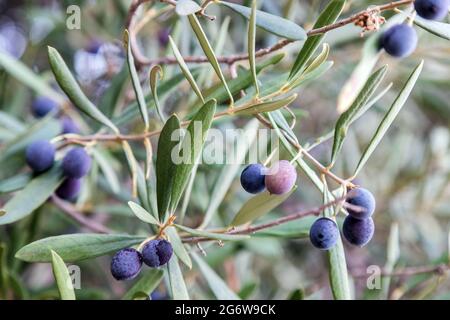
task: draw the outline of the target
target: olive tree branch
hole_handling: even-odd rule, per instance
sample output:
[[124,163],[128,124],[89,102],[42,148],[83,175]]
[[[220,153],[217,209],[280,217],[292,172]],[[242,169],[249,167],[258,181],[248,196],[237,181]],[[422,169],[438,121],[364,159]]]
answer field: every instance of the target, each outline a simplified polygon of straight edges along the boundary
[[[315,215],[319,215],[325,209],[329,207],[341,204],[345,207],[351,208],[358,211],[362,208],[350,204],[345,202],[347,195],[330,202],[318,207],[288,215],[271,221],[242,228],[238,229],[233,229],[223,233],[223,234],[234,235],[238,235],[253,234],[259,231],[270,228],[276,226],[284,224],[291,221],[296,220],[303,218],[307,216]],[[194,243],[208,241],[214,241],[216,240],[206,237],[186,237],[181,240],[187,243]]]
[[[368,18],[370,14],[394,9],[398,7],[410,4],[414,2],[414,0],[401,0],[382,5],[373,6],[365,10],[363,10],[348,17],[326,26],[309,30],[307,33],[308,36],[312,36],[326,33],[333,30]],[[135,60],[141,65],[168,64],[176,64],[177,60],[172,57],[165,57],[154,59],[149,59],[138,53]],[[279,50],[295,41],[287,39],[283,39],[276,43],[275,45],[258,50],[254,55],[258,58]],[[216,59],[221,63],[228,64],[230,65],[238,61],[247,60],[249,54],[243,53],[241,54],[237,54],[226,56],[220,56]],[[187,56],[183,59],[188,63],[205,63],[210,62],[206,56]],[[172,1],[161,1],[166,2],[171,5],[177,5]],[[132,5],[130,9],[137,9]],[[203,9],[200,14],[204,15]],[[133,51],[136,55],[137,50]],[[137,2],[146,2],[141,0]]]

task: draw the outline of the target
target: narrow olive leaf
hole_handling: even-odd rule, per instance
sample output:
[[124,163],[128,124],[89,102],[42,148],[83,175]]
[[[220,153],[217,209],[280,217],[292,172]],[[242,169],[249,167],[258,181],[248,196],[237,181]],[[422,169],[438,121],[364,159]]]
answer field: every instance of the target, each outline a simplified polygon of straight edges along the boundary
[[26,187],[19,191],[6,203],[2,209],[7,213],[0,218],[0,225],[10,224],[26,217],[43,204],[54,192],[63,180],[61,169],[56,164],[52,169],[34,178]]
[[429,20],[420,17],[419,15],[415,16],[413,21],[416,25],[429,32],[444,39],[449,40],[450,40],[450,24],[437,21]]
[[[217,210],[222,203],[230,187],[235,180],[235,178],[241,168],[241,164],[244,163],[248,150],[253,144],[257,137],[259,125],[259,120],[253,118],[244,128],[244,135],[245,139],[238,139],[237,144],[233,164],[225,164],[222,169],[211,193],[210,200],[202,222],[198,229],[203,229],[209,224]],[[259,147],[264,148],[263,142],[259,141]]]
[[[130,105],[119,115],[113,119],[113,123],[117,126],[125,125],[131,123],[134,119],[140,115],[139,108],[136,101]],[[176,75],[165,81],[162,81],[158,87],[158,93],[160,98],[166,96],[170,93],[177,89],[178,85],[185,79],[184,75],[181,73]],[[152,96],[149,94],[145,97],[147,105],[153,108],[154,102]],[[198,73],[200,69],[196,69],[192,71],[194,75]]]
[[6,179],[0,181],[0,194],[13,192],[19,190],[23,188],[30,182],[33,177],[34,176],[30,173],[22,173],[24,174],[19,174]]
[[[239,73],[237,78],[231,79],[228,83],[231,92],[234,95],[238,93],[242,90],[245,90],[253,84],[253,79],[252,75],[250,71],[244,71],[246,72]],[[222,104],[226,102],[229,98],[226,89],[219,83],[203,91],[206,100],[216,99],[218,104]],[[281,53],[273,56],[263,61],[256,66],[256,72],[258,75],[262,71],[268,67],[276,64],[281,61],[285,54]],[[197,101],[194,105],[189,108],[196,111],[204,104],[200,102],[202,101]]]
[[160,223],[146,210],[141,206],[135,202],[129,201],[128,204],[131,209],[136,216],[137,217],[144,222],[155,225],[159,225]]
[[201,10],[202,9],[195,1],[191,0],[177,0],[175,10],[177,14],[181,16],[185,16],[193,14]]
[[129,71],[131,78],[132,85],[135,93],[136,98],[143,121],[146,128],[148,128],[149,122],[147,108],[143,91],[141,85],[138,73],[137,72],[133,55],[131,47],[131,41],[128,30],[125,30],[123,40],[126,51],[126,58]]
[[9,289],[10,275],[10,271],[7,264],[8,256],[7,257],[8,252],[7,247],[5,243],[0,242],[0,296],[1,298],[5,298]]
[[325,42],[322,46],[322,50],[320,54],[305,68],[304,74],[307,74],[313,71],[319,67],[324,63],[325,63],[328,58],[330,50],[330,46],[326,43]]
[[180,267],[177,257],[173,256],[169,261],[167,267],[168,271],[168,275],[171,292],[173,300],[190,300],[189,296],[183,276]]
[[189,15],[188,18],[191,26],[205,54],[216,73],[219,78],[224,86],[226,90],[232,105],[234,104],[233,94],[231,93],[225,78],[223,74],[218,61],[208,40],[205,33],[200,24],[200,23],[195,15]]
[[284,115],[283,114],[280,110],[277,110],[270,113],[272,117],[277,124],[277,126],[287,134],[289,139],[294,142],[298,143],[298,140],[293,130],[287,121]]
[[135,236],[114,234],[69,234],[67,235],[55,236],[42,239],[31,243],[23,247],[16,253],[15,257],[23,261],[30,262],[52,262],[51,250],[55,251],[65,262],[73,262],[93,258],[111,253],[119,250],[128,247],[141,243],[146,238],[141,236]]
[[249,21],[248,34],[248,52],[250,67],[252,74],[254,84],[256,91],[256,96],[259,96],[260,92],[257,78],[256,69],[256,58],[255,54],[256,50],[256,11],[257,13],[256,5],[257,0],[252,1],[251,13]]
[[[331,290],[333,294],[334,299],[339,300],[350,300],[351,298],[346,260],[341,236],[339,235],[336,245],[334,247],[327,251],[328,260],[329,264],[329,275]],[[323,186],[323,200],[324,204],[328,203],[332,200],[326,181]],[[324,215],[329,218],[335,220],[334,216],[334,209],[331,207],[329,207],[324,210]]]
[[227,285],[221,278],[197,253],[192,253],[193,257],[200,270],[201,274],[203,275],[211,290],[215,297],[219,300],[241,300],[237,294],[230,289]]
[[[382,98],[383,98],[386,93],[392,88],[393,84],[394,83],[390,83],[389,85],[384,88],[381,92],[377,94],[377,96],[371,99],[358,113],[352,120],[350,124],[350,125],[357,120],[363,115]],[[326,134],[318,138],[314,141],[314,143],[307,145],[304,146],[308,151],[327,140],[328,140],[334,137],[334,130],[333,130],[331,131],[330,131]]]
[[164,275],[164,271],[160,269],[148,269],[145,273],[125,294],[122,299],[125,300],[131,300],[141,298],[148,298],[152,292],[156,289],[162,280]]
[[244,109],[236,109],[235,114],[240,115],[252,115],[260,113],[262,113],[274,111],[287,106],[297,99],[297,94],[293,94],[288,97],[280,99],[262,103],[257,104],[247,107]]
[[[292,40],[303,40],[307,38],[305,30],[293,22],[284,18],[277,16],[258,10],[256,12],[256,25],[261,28],[273,34]],[[233,3],[224,1],[220,1],[219,3],[231,9],[242,16],[248,20],[252,19],[251,18],[251,9],[247,7]]]
[[132,196],[134,197],[138,196],[138,182],[137,171],[139,166],[129,143],[126,140],[122,141],[122,148],[125,154],[127,161],[130,173],[132,180]]
[[68,270],[63,260],[55,251],[51,250],[52,260],[52,268],[53,272],[60,295],[61,300],[76,300],[73,284]]
[[114,161],[108,150],[101,148],[97,146],[96,148],[92,148],[92,154],[95,160],[99,166],[105,178],[108,182],[109,186],[114,193],[119,193],[121,188],[118,176],[117,175],[113,166]]
[[54,76],[62,90],[63,90],[70,99],[73,104],[90,117],[108,127],[116,133],[120,133],[118,129],[85,95],[82,91],[66,64],[57,50],[49,46],[48,51],[49,60]]
[[319,78],[324,74],[334,65],[334,61],[325,61],[319,66],[308,72],[306,72],[302,74],[289,83],[287,89],[290,90],[299,86],[307,84]]
[[151,91],[153,96],[153,100],[155,104],[157,113],[160,118],[162,122],[165,122],[165,118],[163,112],[162,106],[161,106],[159,101],[158,96],[157,84],[158,78],[161,79],[163,78],[163,72],[162,68],[158,65],[156,65],[151,68],[150,73],[150,83]]
[[403,88],[397,97],[381,122],[377,130],[369,144],[363,154],[355,170],[354,176],[356,176],[363,167],[374,151],[395,119],[398,114],[402,108],[410,94],[423,68],[424,61],[422,60],[418,66],[416,67]]
[[174,227],[169,227],[165,229],[170,243],[172,244],[173,250],[177,257],[190,269],[192,268],[192,262],[190,257],[184,245],[181,240],[177,231]]
[[329,264],[329,275],[331,288],[333,295],[334,299],[339,300],[350,300],[351,298],[346,261],[342,239],[340,235],[335,246],[329,250],[327,252]]
[[295,186],[291,191],[285,194],[281,195],[271,195],[266,191],[249,199],[241,208],[234,218],[230,224],[230,226],[238,226],[255,220],[271,211],[286,200],[290,195],[294,193],[298,186]]
[[197,96],[202,102],[203,103],[205,102],[202,94],[196,82],[187,65],[184,60],[184,59],[176,45],[171,36],[169,36],[169,40],[172,50],[177,61],[183,73],[194,91]]
[[[298,55],[290,72],[289,79],[293,79],[304,70],[308,61],[314,53],[322,40],[324,38],[324,34],[321,34],[308,37]],[[332,0],[327,6],[318,18],[313,28],[315,29],[320,28],[333,23],[337,20],[341,13],[345,5],[346,1],[344,0]]]
[[216,108],[216,100],[209,100],[197,113],[191,121],[187,129],[180,146],[181,153],[179,161],[182,162],[176,165],[175,174],[173,182],[170,205],[170,211],[174,211],[188,182],[190,174],[193,168],[195,163],[200,157],[207,135],[209,129],[211,125]]
[[35,73],[19,60],[14,58],[5,52],[0,50],[0,67],[10,74],[13,77],[35,91],[38,94],[49,98],[62,105],[66,100],[63,96],[52,88],[48,83],[43,80],[43,78],[35,74]]
[[409,13],[398,10],[403,14],[400,15],[403,20],[406,16],[407,17],[413,20],[416,25],[425,30],[437,36],[447,40],[450,40],[450,24],[449,24],[442,22],[430,20],[423,18],[416,14],[413,18]]
[[204,237],[212,239],[220,240],[225,241],[237,241],[247,239],[251,237],[248,235],[238,235],[219,233],[210,232],[202,230],[194,229],[187,227],[181,225],[175,224],[175,227],[190,234],[194,236]]
[[331,163],[334,164],[337,156],[341,149],[350,124],[355,117],[359,112],[369,101],[375,91],[383,79],[387,71],[387,66],[384,66],[372,74],[367,81],[357,97],[349,109],[340,116],[335,126],[334,142],[333,145],[331,159]]
[[172,154],[180,141],[172,140],[175,133],[180,130],[180,123],[178,118],[176,115],[172,115],[167,121],[164,126],[159,137],[156,162],[156,186],[158,210],[160,219],[164,219],[166,212],[169,207],[176,170],[175,169],[176,167],[172,158]]

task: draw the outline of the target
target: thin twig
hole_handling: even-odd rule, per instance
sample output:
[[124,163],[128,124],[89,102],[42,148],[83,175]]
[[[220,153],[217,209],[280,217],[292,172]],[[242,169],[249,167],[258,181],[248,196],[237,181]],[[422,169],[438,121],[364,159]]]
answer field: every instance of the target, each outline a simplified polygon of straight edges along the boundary
[[85,227],[95,232],[100,233],[112,233],[112,230],[97,222],[91,219],[87,218],[81,213],[71,204],[65,201],[54,195],[51,197],[51,201],[60,209],[64,212],[70,217]]
[[[349,24],[354,23],[370,13],[376,11],[380,12],[393,9],[402,6],[410,4],[414,2],[414,0],[402,0],[389,3],[384,5],[374,6],[368,9],[359,12],[347,18],[338,21],[338,22],[322,27],[310,30],[307,33],[308,36],[312,36],[326,33],[335,29],[337,29]],[[167,64],[176,64],[177,60],[172,57],[165,57],[154,59],[149,59],[140,54],[136,58],[137,62],[142,65]],[[293,40],[283,39],[274,45],[269,47],[258,50],[255,55],[257,57],[261,57],[281,49],[293,42]],[[247,60],[249,54],[243,53],[242,54],[238,54],[226,56],[220,56],[216,59],[221,63],[228,64],[232,64],[238,61]],[[192,63],[205,63],[210,62],[206,56],[188,56],[184,58],[185,62]]]
[[[253,234],[259,231],[266,229],[308,216],[315,215],[319,215],[323,210],[327,208],[338,204],[344,201],[348,197],[342,197],[321,206],[311,209],[288,215],[268,222],[246,227],[242,229],[234,229],[223,233],[230,235],[238,235]],[[204,237],[190,237],[182,239],[185,243],[194,243],[206,241],[216,241],[210,238]],[[356,209],[356,207],[345,203],[345,206],[350,206]]]

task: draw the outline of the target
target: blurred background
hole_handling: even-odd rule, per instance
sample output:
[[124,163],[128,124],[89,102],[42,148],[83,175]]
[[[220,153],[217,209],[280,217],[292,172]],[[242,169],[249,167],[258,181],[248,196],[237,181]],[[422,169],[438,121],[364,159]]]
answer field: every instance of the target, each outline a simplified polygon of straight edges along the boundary
[[[425,59],[425,68],[407,103],[370,160],[357,178],[357,183],[372,191],[377,200],[375,237],[365,248],[345,247],[353,294],[356,299],[450,299],[450,284],[445,273],[404,274],[383,278],[381,289],[367,290],[365,277],[358,276],[371,264],[387,270],[417,267],[431,267],[449,261],[450,228],[450,43],[418,28],[419,46],[411,57],[400,60],[381,54],[377,65],[389,64],[388,75],[382,86],[393,82],[393,87],[375,106],[351,127],[334,172],[343,177],[349,177],[383,116],[408,76],[421,59]],[[47,46],[56,47],[90,99],[110,118],[118,117],[134,99],[122,45],[122,37],[131,0],[103,1],[14,1],[0,0],[0,52],[22,62],[41,79],[58,90],[47,60]],[[329,286],[326,254],[313,248],[305,236],[313,219],[306,218],[247,241],[219,246],[215,243],[205,244],[206,259],[227,284],[243,298],[270,299],[328,299],[332,297]],[[335,64],[323,77],[298,89],[299,97],[291,107],[297,118],[295,132],[301,143],[309,143],[333,129],[339,113],[339,105],[353,87],[349,79],[358,79],[353,69],[366,58],[365,45],[372,34],[361,37],[358,27],[350,25],[328,33],[325,40],[331,47],[330,58]],[[28,173],[20,148],[11,153],[11,147],[32,127],[35,135],[53,137],[62,133],[62,115],[71,117],[82,134],[94,133],[97,127],[67,103],[63,103],[57,115],[43,123],[31,115],[31,106],[38,94],[21,81],[21,69],[16,76],[0,67],[0,201],[1,207]],[[25,219],[13,224],[0,227],[0,296],[5,299],[52,299],[58,296],[49,264],[26,264],[14,258],[15,252],[28,243],[49,236],[86,231],[51,203],[47,203]],[[121,233],[146,234],[147,227],[134,217],[126,204],[131,197],[131,184],[125,158],[119,146],[106,143],[101,146],[94,166],[74,206],[89,217]],[[135,15],[135,23],[140,24],[137,45],[142,55],[151,59],[173,55],[167,46],[170,33],[184,56],[203,55],[186,20],[159,3],[151,14],[143,4]],[[185,224],[192,227],[199,225],[205,212],[216,206],[211,227],[225,225],[250,196],[241,189],[237,175],[216,205],[217,194],[225,167],[218,165],[200,165],[186,210]],[[246,52],[247,21],[227,8],[211,4],[206,13],[216,16],[216,21],[201,20],[218,56]],[[109,272],[110,256],[78,263],[81,269],[81,289],[76,291],[78,299],[112,299],[121,297],[131,283],[116,283]],[[309,30],[327,1],[258,0],[260,9],[289,19]],[[304,175],[300,173],[297,193],[263,219],[269,219],[320,205],[321,195]],[[187,82],[183,81],[170,86],[161,99],[166,115],[175,112],[185,116],[195,99]],[[269,68],[260,77],[263,85],[282,72],[288,72],[302,44],[294,43],[284,48],[287,57],[275,67]],[[183,270],[192,299],[207,299],[213,297],[197,270]],[[207,88],[218,82],[207,63],[191,67],[198,70],[200,88]],[[329,160],[332,145],[330,140],[313,149],[312,154],[325,165]],[[223,129],[243,127],[249,118],[228,118],[213,125]],[[258,28],[257,48],[270,46],[280,39]],[[129,133],[142,131],[141,119],[137,116],[121,124],[121,131]],[[374,2],[350,0],[342,17],[366,8]],[[76,10],[74,3],[80,10],[80,28],[68,29],[68,20]],[[169,79],[180,72],[177,65],[164,65],[164,79]],[[145,151],[142,145],[132,144],[138,160],[145,160]],[[114,177],[105,177],[101,161],[108,163]],[[149,66],[141,66],[140,73],[143,83],[148,75]],[[166,284],[162,283],[157,290],[160,298],[166,295]],[[152,109],[152,127],[157,128],[158,118]],[[245,60],[236,68],[249,67]],[[250,1],[232,1],[248,6]],[[228,78],[231,72],[223,67]],[[225,30],[225,37],[217,37]]]

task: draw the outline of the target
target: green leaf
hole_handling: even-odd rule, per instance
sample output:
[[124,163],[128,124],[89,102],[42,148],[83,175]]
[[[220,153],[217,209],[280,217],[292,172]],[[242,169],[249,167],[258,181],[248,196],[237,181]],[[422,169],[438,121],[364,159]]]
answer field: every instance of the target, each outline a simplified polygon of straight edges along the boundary
[[63,260],[55,251],[51,250],[52,260],[52,266],[53,274],[55,278],[58,289],[60,294],[61,300],[76,300],[74,289],[70,275],[68,270]]
[[420,64],[416,67],[401,91],[397,97],[381,122],[370,142],[363,154],[355,170],[354,176],[356,176],[365,164],[382,139],[389,128],[393,122],[408,98],[411,93],[414,86],[423,68],[424,61],[422,60]]
[[[393,84],[391,83],[386,87],[375,97],[370,100],[358,113],[352,120],[350,123],[350,125],[357,120],[363,115],[383,97],[391,88]],[[325,141],[334,137],[334,129],[326,134],[320,137],[312,144],[308,146],[305,145],[305,147],[308,151],[312,149],[319,144],[320,144]]]
[[268,213],[283,202],[293,193],[294,193],[297,188],[296,185],[291,191],[285,194],[281,195],[272,195],[266,191],[260,194],[255,196],[246,202],[239,211],[236,215],[233,220],[230,224],[230,226],[238,226],[254,220]]
[[215,297],[219,300],[240,300],[236,293],[232,291],[216,272],[197,254],[193,253],[193,257],[200,270],[201,274],[203,275]]
[[[139,109],[136,101],[130,105],[118,116],[113,119],[113,123],[118,126],[126,125],[132,122],[140,114]],[[181,82],[185,79],[184,74],[180,73],[167,80],[160,83],[158,90],[159,97],[163,97],[175,90]],[[145,96],[147,105],[151,106],[155,104],[151,94]],[[192,71],[194,75],[198,73],[200,69],[196,69]]]
[[13,77],[35,91],[38,94],[49,98],[62,105],[66,100],[63,96],[52,88],[48,83],[43,80],[43,78],[37,75],[23,63],[19,60],[11,56],[4,51],[0,51],[0,66]]
[[322,46],[322,50],[320,54],[308,65],[304,72],[305,74],[309,73],[313,71],[323,64],[328,58],[330,50],[330,46],[326,43],[325,42]]
[[[304,40],[307,36],[305,31],[299,26],[293,22],[284,18],[277,16],[258,10],[256,12],[256,25],[261,28],[273,34],[292,40]],[[228,7],[234,11],[241,15],[249,21],[251,17],[251,9],[247,7],[230,2],[220,1],[219,3]]]
[[3,208],[6,212],[6,214],[0,217],[0,225],[10,224],[26,217],[43,204],[54,192],[63,180],[62,172],[58,165],[54,165],[52,169],[36,177],[24,188],[18,192],[7,202]]
[[[327,251],[328,260],[329,264],[329,274],[330,284],[334,299],[339,300],[350,300],[351,296],[349,286],[347,266],[346,261],[344,249],[341,236],[339,235],[336,245],[334,247]],[[325,182],[323,192],[323,196],[324,204],[329,203],[333,199],[328,195],[330,194],[328,188],[327,184]],[[324,215],[329,218],[335,220],[333,207],[327,207],[324,211]]]
[[[231,92],[234,95],[247,88],[252,85],[253,79],[252,75],[250,71],[245,71],[247,72],[240,73],[237,78],[231,79],[228,83]],[[225,88],[220,84],[216,84],[208,89],[204,90],[205,100],[209,100],[213,99],[217,100],[217,104],[221,104],[227,101],[229,97]],[[278,54],[263,61],[256,66],[256,73],[259,74],[263,70],[272,65],[276,64],[282,60],[285,55],[283,54]],[[196,111],[204,104],[198,101],[189,109],[193,109]]]
[[256,119],[252,119],[244,128],[244,133],[245,139],[237,141],[237,144],[235,153],[236,157],[233,162],[233,164],[225,164],[222,169],[213,190],[212,189],[210,200],[202,222],[199,228],[202,229],[208,225],[225,197],[239,170],[241,169],[241,165],[244,161],[249,148],[252,146],[257,136],[259,125],[259,121]]
[[450,24],[437,21],[429,20],[423,18],[417,15],[416,15],[413,20],[416,25],[429,32],[444,39],[449,40],[450,40]]
[[348,274],[346,262],[344,249],[341,236],[340,235],[335,246],[329,250],[327,252],[329,264],[329,275],[331,287],[334,299],[339,300],[350,300],[351,297],[348,279]]
[[271,237],[291,239],[298,239],[309,238],[309,231],[311,226],[317,218],[314,216],[309,216],[300,219],[262,230],[259,231],[253,236],[258,237]]
[[30,173],[25,173],[21,174],[18,174],[7,179],[0,181],[0,194],[13,192],[19,190],[23,188],[29,183],[32,178],[32,174]]
[[169,282],[173,300],[190,300],[189,296],[183,276],[176,256],[171,256],[173,257],[169,260],[167,268],[168,268]]
[[[294,78],[303,71],[308,61],[314,53],[320,44],[325,35],[324,34],[321,34],[308,37],[298,55],[290,72],[289,79],[293,79]],[[346,1],[344,0],[332,0],[320,15],[317,20],[312,29],[320,28],[333,23],[337,20],[341,13],[345,5]]]
[[257,104],[247,107],[244,109],[236,109],[235,114],[240,115],[253,115],[255,114],[269,112],[274,111],[287,106],[297,99],[297,94],[293,94],[288,97],[280,99],[262,103]]
[[183,57],[177,47],[171,36],[169,36],[169,42],[170,44],[175,57],[183,73],[194,91],[198,97],[202,102],[203,103],[205,102],[202,94],[197,84],[186,63],[185,62]]
[[256,50],[255,48],[256,44],[256,11],[257,13],[256,4],[256,0],[253,0],[252,3],[251,13],[249,21],[248,34],[248,53],[251,73],[252,73],[253,80],[256,91],[256,96],[259,96],[260,92],[257,78],[256,69],[256,58],[255,54]]
[[131,43],[128,30],[125,30],[124,37],[124,45],[126,49],[126,58],[129,71],[131,78],[132,85],[135,93],[136,98],[143,121],[146,129],[149,125],[148,113],[145,99],[138,74],[136,70],[134,59],[131,47]]
[[216,108],[216,100],[209,100],[197,113],[187,128],[186,134],[180,146],[182,153],[181,163],[176,165],[175,174],[172,187],[170,211],[174,211],[188,182],[190,174],[196,162],[201,154],[203,146],[207,137],[207,133],[211,125]]
[[201,10],[202,9],[195,1],[191,0],[177,0],[175,10],[177,14],[181,16],[185,16],[193,14]]
[[162,105],[161,107],[158,97],[157,82],[159,77],[161,80],[163,77],[163,72],[162,68],[158,65],[156,65],[151,68],[150,75],[150,86],[153,97],[154,103],[155,101],[156,110],[162,122],[165,122],[165,118],[163,112]]
[[57,252],[65,262],[73,262],[93,258],[111,253],[119,250],[128,247],[138,244],[145,240],[145,237],[138,236],[105,234],[69,234],[67,235],[55,236],[42,239],[31,243],[23,247],[16,253],[15,257],[23,261],[30,262],[50,262],[52,259],[51,250]]
[[159,225],[159,223],[151,214],[138,204],[134,202],[130,201],[129,200],[128,204],[131,209],[136,216],[137,217],[144,222],[155,225]]
[[219,78],[224,86],[230,99],[232,105],[234,104],[234,100],[221,69],[218,61],[208,40],[196,16],[194,15],[189,15],[188,18],[192,28],[205,54],[216,73]]
[[157,202],[159,215],[160,219],[163,219],[169,207],[174,182],[174,178],[176,174],[176,167],[172,159],[172,152],[178,146],[178,141],[172,141],[172,136],[176,131],[180,129],[180,122],[176,115],[172,115],[167,121],[162,130],[158,141],[156,165],[156,178]]
[[56,80],[61,88],[67,95],[75,106],[76,106],[86,114],[95,120],[107,126],[116,133],[120,133],[115,125],[85,96],[69,69],[60,55],[57,50],[49,46],[48,51],[49,61]]
[[160,269],[149,269],[125,294],[122,299],[125,300],[132,300],[138,298],[142,296],[148,297],[157,287],[163,278],[164,272]]
[[301,75],[288,84],[287,90],[291,90],[299,86],[307,84],[319,78],[324,74],[334,65],[334,61],[326,61],[316,68],[306,73],[306,71]]
[[166,228],[166,233],[168,237],[169,241],[172,245],[173,249],[174,252],[183,263],[190,269],[192,268],[192,262],[187,251],[178,234],[177,230],[173,227],[170,227]]
[[369,100],[383,79],[387,71],[387,66],[384,66],[373,73],[371,77],[368,79],[363,88],[353,103],[348,110],[343,113],[339,118],[335,126],[334,140],[331,159],[331,163],[334,164],[337,156],[341,149],[350,124],[360,111],[369,101]]
[[204,237],[214,239],[226,241],[237,241],[247,239],[251,237],[248,235],[238,235],[219,233],[210,232],[202,230],[194,229],[187,227],[181,225],[175,224],[175,227],[190,234],[194,236]]

